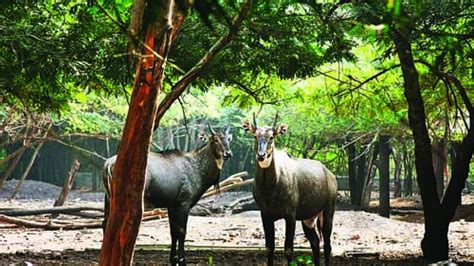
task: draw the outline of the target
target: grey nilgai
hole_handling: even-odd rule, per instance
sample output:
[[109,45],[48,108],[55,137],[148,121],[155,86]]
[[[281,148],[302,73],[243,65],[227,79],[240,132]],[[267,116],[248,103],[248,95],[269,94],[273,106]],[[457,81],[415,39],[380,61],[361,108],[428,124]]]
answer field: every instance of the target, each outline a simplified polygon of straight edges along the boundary
[[[229,132],[229,127],[223,132],[217,132],[209,125],[210,134],[208,142],[203,146],[192,152],[184,153],[176,150],[159,153],[149,153],[147,167],[144,194],[146,204],[156,208],[167,208],[169,219],[171,239],[170,261],[172,265],[186,265],[184,246],[189,211],[198,201],[207,189],[213,185],[217,186],[224,161],[232,156],[230,145],[232,136]],[[105,201],[105,212],[103,226],[104,231],[107,223],[109,206],[109,190],[112,172],[117,156],[113,156],[105,162],[103,170],[103,180],[107,191]],[[178,241],[178,251],[175,250]]]
[[309,241],[313,254],[315,264],[320,264],[319,251],[319,236],[315,229],[316,225],[324,240],[324,254],[326,265],[330,264],[331,248],[331,237],[337,192],[337,185],[335,176],[319,161],[304,159],[293,158],[286,153],[275,149],[274,138],[285,133],[287,129],[286,125],[276,126],[278,116],[277,114],[272,126],[258,127],[254,113],[253,124],[247,121],[243,122],[243,128],[255,136],[255,147],[257,162],[253,194],[255,201],[260,209],[265,235],[265,243],[267,251],[267,264],[272,266],[275,247],[275,236],[274,221],[284,219],[286,224],[285,241],[285,255],[289,264],[293,259],[293,248],[296,220],[301,220],[304,233]]

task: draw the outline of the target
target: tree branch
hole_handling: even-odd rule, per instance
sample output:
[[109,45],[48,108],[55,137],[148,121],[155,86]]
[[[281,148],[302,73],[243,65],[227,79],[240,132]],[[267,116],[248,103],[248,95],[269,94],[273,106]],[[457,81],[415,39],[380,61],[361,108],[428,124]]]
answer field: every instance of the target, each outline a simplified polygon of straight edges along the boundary
[[341,91],[337,93],[334,95],[332,96],[339,96],[344,93],[350,93],[357,90],[363,86],[364,85],[375,79],[389,71],[399,67],[402,65],[400,64],[396,64],[392,66],[379,72],[363,81],[359,83],[360,84],[356,86],[345,91]]
[[159,105],[155,119],[154,131],[158,128],[159,122],[165,113],[170,107],[179,97],[189,85],[193,81],[195,80],[202,71],[223,48],[234,38],[243,20],[248,12],[250,8],[251,0],[245,0],[241,7],[239,14],[233,19],[232,25],[228,33],[221,37],[209,50],[194,67],[187,72],[175,85],[172,89],[170,93],[165,97]]
[[[464,87],[460,81],[454,74],[437,70],[436,68],[429,63],[423,60],[417,60],[414,62],[420,63],[428,67],[430,70],[432,72],[444,81],[448,81],[448,83],[453,83],[458,90],[469,114],[470,116],[470,120],[473,121],[474,115],[474,107],[468,96]],[[454,92],[453,95],[455,97]]]
[[296,98],[296,96],[270,101],[265,101],[260,98],[259,95],[258,91],[261,91],[262,89],[268,87],[265,85],[263,86],[254,91],[244,84],[238,81],[234,80],[231,81],[236,84],[238,87],[238,89],[249,95],[258,103],[262,105],[271,105],[290,100]]
[[436,31],[429,30],[425,32],[427,35],[436,36],[447,37],[445,36],[451,37],[455,37],[455,38],[463,40],[472,39],[474,38],[474,30],[473,32],[463,33],[455,33]]

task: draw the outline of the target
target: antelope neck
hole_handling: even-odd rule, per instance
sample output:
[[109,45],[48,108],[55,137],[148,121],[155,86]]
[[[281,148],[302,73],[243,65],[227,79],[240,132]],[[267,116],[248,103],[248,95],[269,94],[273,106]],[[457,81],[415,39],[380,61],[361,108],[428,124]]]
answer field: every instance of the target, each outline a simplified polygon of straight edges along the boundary
[[209,181],[213,185],[220,175],[220,172],[222,168],[223,160],[222,158],[216,158],[213,151],[210,143],[193,153],[193,156],[198,166],[200,174],[203,178],[203,181]]
[[260,179],[258,183],[263,184],[262,188],[268,189],[271,188],[276,185],[277,181],[275,162],[274,149],[272,152],[270,165],[266,168],[262,168],[259,164],[257,164],[257,168],[256,179]]

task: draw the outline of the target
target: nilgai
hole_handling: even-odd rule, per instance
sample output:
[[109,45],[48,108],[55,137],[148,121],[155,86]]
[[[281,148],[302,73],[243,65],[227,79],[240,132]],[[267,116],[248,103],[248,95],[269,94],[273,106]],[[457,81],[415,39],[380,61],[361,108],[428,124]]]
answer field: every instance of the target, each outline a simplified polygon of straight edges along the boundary
[[[229,132],[229,127],[223,132],[217,132],[209,125],[210,134],[209,141],[205,145],[192,152],[184,153],[176,150],[159,153],[149,153],[146,175],[144,198],[146,204],[156,208],[167,208],[168,212],[171,237],[170,261],[172,265],[186,265],[184,246],[188,218],[190,208],[194,206],[205,192],[213,185],[218,185],[220,174],[224,161],[233,156],[229,145],[233,137]],[[107,191],[105,201],[105,212],[103,226],[104,231],[107,223],[109,206],[110,202],[108,197],[113,168],[116,160],[116,155],[105,161],[103,172],[103,180]],[[178,241],[178,251],[175,250]]]
[[287,129],[286,125],[276,126],[278,116],[277,114],[272,126],[258,127],[254,115],[252,124],[246,120],[243,124],[243,128],[254,135],[256,156],[258,163],[256,167],[255,180],[253,190],[253,196],[260,210],[265,234],[265,243],[267,251],[267,264],[272,266],[275,247],[275,236],[274,221],[284,219],[286,224],[285,243],[285,256],[289,264],[293,259],[293,248],[296,220],[301,220],[304,233],[309,241],[313,254],[315,264],[320,264],[319,251],[319,236],[315,229],[317,227],[324,240],[324,254],[326,265],[330,264],[331,248],[331,237],[337,192],[337,185],[335,176],[319,161],[293,158],[283,151],[275,150],[274,138],[285,133]]

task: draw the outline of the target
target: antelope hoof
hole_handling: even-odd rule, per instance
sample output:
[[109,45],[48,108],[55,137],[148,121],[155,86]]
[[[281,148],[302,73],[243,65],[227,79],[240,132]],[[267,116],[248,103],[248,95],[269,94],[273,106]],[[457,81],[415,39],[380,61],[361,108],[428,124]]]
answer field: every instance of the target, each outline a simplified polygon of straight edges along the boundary
[[291,249],[285,249],[284,253],[288,263],[289,265],[293,260],[293,250]]
[[178,265],[181,266],[186,266],[186,264],[187,266],[186,261],[184,257],[181,257],[178,261]]
[[172,256],[174,257],[170,257],[170,264],[174,266],[177,265],[178,265],[178,256]]

